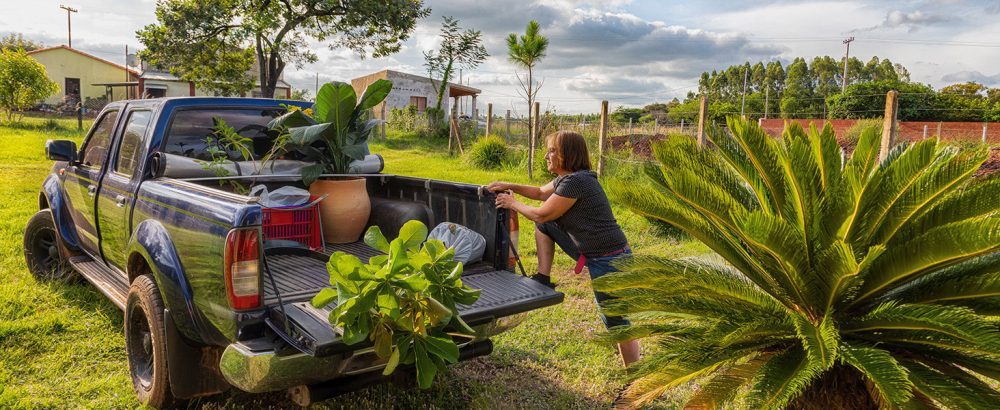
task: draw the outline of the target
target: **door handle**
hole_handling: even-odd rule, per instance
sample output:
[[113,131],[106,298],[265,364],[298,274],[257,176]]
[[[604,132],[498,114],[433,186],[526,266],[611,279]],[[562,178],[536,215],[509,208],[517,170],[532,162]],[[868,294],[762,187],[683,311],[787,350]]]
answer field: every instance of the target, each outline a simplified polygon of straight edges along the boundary
[[96,194],[97,189],[96,185],[89,185],[88,188],[88,195],[93,196]]
[[116,198],[116,206],[119,207],[123,207],[125,206],[126,198],[125,196],[121,195],[117,195]]

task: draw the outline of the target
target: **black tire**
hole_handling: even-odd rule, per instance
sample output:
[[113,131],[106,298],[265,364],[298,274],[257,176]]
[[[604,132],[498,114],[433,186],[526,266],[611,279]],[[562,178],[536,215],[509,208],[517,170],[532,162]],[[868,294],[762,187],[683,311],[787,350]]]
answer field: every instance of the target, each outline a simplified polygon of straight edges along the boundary
[[28,222],[25,228],[23,247],[26,263],[31,273],[38,279],[42,281],[51,281],[69,283],[79,281],[80,277],[67,262],[68,252],[61,245],[50,209],[44,209],[36,213]]
[[151,275],[140,275],[132,282],[126,303],[124,328],[129,369],[133,387],[140,403],[157,409],[172,407],[173,401],[168,376],[164,319],[164,306],[156,285]]

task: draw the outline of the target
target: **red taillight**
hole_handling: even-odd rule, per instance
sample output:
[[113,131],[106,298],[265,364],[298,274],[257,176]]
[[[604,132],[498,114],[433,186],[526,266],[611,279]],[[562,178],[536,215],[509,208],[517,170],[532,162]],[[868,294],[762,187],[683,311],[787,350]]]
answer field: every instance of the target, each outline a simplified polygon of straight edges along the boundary
[[260,250],[257,229],[236,229],[229,232],[227,237],[224,262],[225,282],[230,306],[236,310],[254,309],[260,306],[260,273],[259,266]]

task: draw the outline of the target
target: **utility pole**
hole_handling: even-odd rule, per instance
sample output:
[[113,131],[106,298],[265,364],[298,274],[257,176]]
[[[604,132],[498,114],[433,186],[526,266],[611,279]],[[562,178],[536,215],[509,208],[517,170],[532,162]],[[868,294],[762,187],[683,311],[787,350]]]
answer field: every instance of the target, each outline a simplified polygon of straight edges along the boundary
[[765,108],[764,114],[764,118],[767,119],[768,118],[769,110],[769,87],[770,89],[769,83],[768,85],[765,92],[765,103],[764,110]]
[[745,73],[744,78],[742,97],[741,106],[741,118],[745,118],[744,112],[745,106],[745,102],[747,83],[748,79],[749,69],[745,69],[744,72]]
[[850,43],[856,39],[852,36],[847,39],[843,40],[843,42],[846,46],[846,50],[844,64],[844,71],[842,84],[842,92],[846,92],[847,81],[848,77],[848,71],[849,53]]
[[68,37],[68,47],[72,49],[71,21],[71,13],[75,13],[79,11],[74,8],[62,5],[58,7],[67,11],[67,15]]
[[319,80],[319,74],[317,71],[315,74],[315,83],[314,96],[314,100],[316,100],[318,96]]

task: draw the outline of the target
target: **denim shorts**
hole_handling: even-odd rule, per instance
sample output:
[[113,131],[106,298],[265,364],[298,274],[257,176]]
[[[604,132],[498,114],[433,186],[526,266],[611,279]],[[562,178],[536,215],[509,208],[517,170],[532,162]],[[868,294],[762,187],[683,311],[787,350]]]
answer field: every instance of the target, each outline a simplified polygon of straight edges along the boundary
[[[568,255],[575,260],[579,260],[580,254],[575,244],[568,235],[557,226],[555,222],[547,222],[535,225],[538,231],[548,236]],[[610,256],[587,257],[586,266],[592,280],[601,277],[608,273],[619,271],[611,264],[618,259],[630,256],[632,251],[627,249],[622,253]],[[603,302],[614,299],[614,297],[602,292],[594,291],[596,301],[599,308],[599,313],[602,321],[608,329],[618,326],[629,325],[630,321],[620,316],[606,316],[601,311]]]

